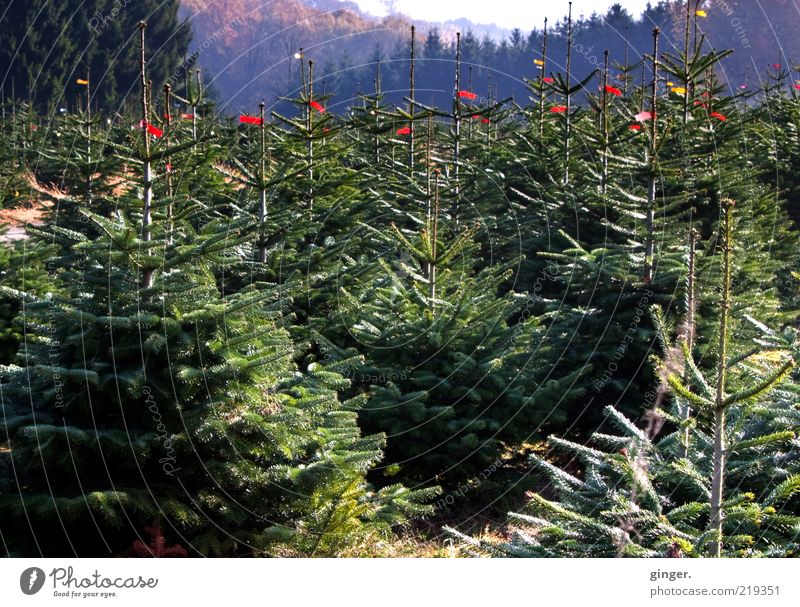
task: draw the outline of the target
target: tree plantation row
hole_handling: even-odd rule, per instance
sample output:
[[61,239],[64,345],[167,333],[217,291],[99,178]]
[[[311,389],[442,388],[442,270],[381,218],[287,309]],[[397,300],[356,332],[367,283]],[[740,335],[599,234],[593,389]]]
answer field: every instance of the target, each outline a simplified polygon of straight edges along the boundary
[[199,76],[177,89],[148,80],[147,26],[140,23],[136,99],[118,114],[91,112],[91,76],[70,84],[86,92],[85,111],[40,115],[25,102],[5,102],[0,133],[3,209],[33,207],[40,219],[25,226],[25,237],[0,245],[0,412],[0,546],[11,556],[397,556],[411,554],[674,557],[796,556],[800,539],[800,482],[798,358],[798,190],[800,104],[785,71],[777,68],[765,88],[726,95],[718,75],[727,53],[711,51],[687,19],[684,52],[662,52],[654,30],[652,53],[636,63],[574,75],[567,43],[566,71],[551,71],[545,44],[526,78],[529,99],[482,99],[463,77],[460,47],[454,48],[452,106],[435,109],[416,100],[413,30],[408,92],[401,107],[387,103],[376,63],[375,89],[335,114],[303,53],[300,92],[285,115],[263,105],[235,118],[216,113]]

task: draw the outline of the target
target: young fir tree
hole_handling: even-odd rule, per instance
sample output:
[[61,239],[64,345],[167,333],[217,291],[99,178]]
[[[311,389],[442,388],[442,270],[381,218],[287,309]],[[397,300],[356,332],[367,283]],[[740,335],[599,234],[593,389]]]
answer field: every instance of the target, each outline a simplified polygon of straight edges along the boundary
[[[800,547],[796,495],[800,489],[796,431],[797,406],[780,386],[793,364],[791,346],[796,351],[797,343],[776,344],[780,338],[761,325],[768,353],[757,347],[735,353],[729,330],[733,257],[732,201],[726,201],[723,211],[723,280],[718,322],[719,344],[715,376],[709,377],[698,368],[686,336],[692,332],[684,326],[677,346],[669,346],[660,311],[655,310],[655,321],[661,331],[664,355],[658,365],[663,384],[652,393],[653,407],[648,413],[648,429],[642,430],[613,407],[606,407],[606,415],[619,434],[594,433],[589,446],[554,437],[548,439],[553,450],[580,464],[583,472],[575,474],[536,456],[532,464],[547,477],[555,499],[533,493],[526,512],[512,515],[515,532],[511,542],[495,544],[475,540],[450,530],[476,548],[500,555],[597,557],[734,556],[792,556]],[[670,411],[659,408],[671,388]],[[688,404],[699,414],[689,419],[683,414]]]
[[[41,209],[33,207],[32,202],[36,192],[30,187],[34,180],[28,166],[21,161],[22,151],[20,144],[22,137],[21,129],[26,123],[23,111],[18,114],[16,106],[2,100],[0,124],[3,134],[0,138],[0,211],[19,211],[23,213],[29,209],[37,215]],[[10,234],[7,225],[0,218],[0,284],[14,288],[24,288],[41,295],[54,289],[53,281],[49,280],[43,268],[53,250],[44,243],[25,242],[23,233],[23,240],[18,240],[20,233]],[[13,298],[0,296],[0,364],[10,363],[22,337],[22,327],[19,321],[21,310],[20,302]],[[21,227],[25,230],[31,226],[27,223]]]
[[[53,275],[55,269],[51,259],[56,253],[56,248],[41,240],[25,239],[7,242],[2,241],[4,230],[0,225],[0,278],[3,286],[37,295],[42,297],[49,293],[54,293],[60,290]],[[22,304],[17,297],[0,294],[0,364],[8,364],[13,361],[24,333]]]
[[248,225],[251,234],[250,249],[238,267],[231,267],[228,279],[231,284],[246,282],[254,277],[285,284],[292,295],[297,334],[303,339],[309,338],[305,328],[311,316],[331,314],[336,305],[336,284],[348,277],[341,272],[342,259],[362,256],[361,247],[354,226],[367,215],[368,191],[362,184],[366,179],[361,172],[363,159],[351,151],[352,145],[345,132],[347,125],[327,109],[328,98],[319,92],[313,74],[313,63],[309,61],[308,70],[303,70],[303,87],[300,96],[292,101],[296,115],[275,114],[272,121],[256,112],[250,113],[256,124],[243,126],[239,143],[234,148],[236,154],[217,166],[223,174],[241,188],[234,212],[236,218]]
[[361,414],[366,429],[388,433],[387,457],[407,479],[451,483],[466,479],[498,456],[503,442],[520,443],[539,434],[544,424],[559,422],[564,401],[574,399],[579,390],[573,387],[580,371],[564,376],[550,375],[551,345],[545,338],[540,319],[530,316],[525,297],[514,293],[499,294],[502,284],[508,280],[513,268],[506,266],[476,269],[475,227],[455,230],[439,209],[438,184],[440,177],[436,176],[427,211],[418,214],[423,227],[414,229],[369,230],[389,252],[351,288],[341,288],[336,316],[318,324],[322,353],[335,359],[361,352],[365,362],[351,368],[350,376],[372,396]]
[[[593,381],[596,402],[623,401],[621,394],[628,394],[633,402],[642,395],[637,390],[642,373],[641,361],[652,344],[653,332],[640,306],[657,302],[668,304],[678,282],[680,267],[674,250],[656,248],[658,232],[681,217],[676,201],[669,213],[654,212],[653,178],[668,168],[656,154],[668,120],[650,120],[647,115],[657,115],[652,80],[628,96],[609,82],[607,70],[600,73],[600,95],[589,98],[589,111],[572,108],[577,92],[566,77],[541,76],[531,87],[533,104],[523,110],[531,134],[510,144],[523,167],[505,169],[514,211],[513,220],[520,225],[520,243],[527,260],[516,288],[536,290],[538,313],[551,313],[550,333],[567,337],[561,344],[560,361],[561,369],[587,369],[586,378]],[[601,408],[583,404],[573,410],[587,419],[582,425],[592,426]],[[557,166],[545,159],[554,155],[563,159]],[[505,232],[512,228],[508,218]]]
[[337,554],[361,548],[368,539],[384,535],[408,513],[426,513],[420,502],[433,491],[412,492],[396,484],[375,492],[366,484],[365,473],[379,461],[384,440],[380,435],[362,436],[355,417],[364,399],[339,400],[338,394],[349,382],[333,369],[315,365],[301,372],[294,361],[298,351],[286,328],[286,301],[279,286],[258,282],[230,296],[220,292],[215,275],[249,236],[225,216],[196,227],[191,223],[198,206],[190,200],[168,212],[172,199],[155,197],[155,158],[170,158],[195,142],[160,142],[163,136],[151,123],[143,59],[141,145],[131,149],[115,143],[111,149],[140,163],[138,188],[120,194],[114,216],[107,218],[74,201],[90,227],[84,231],[54,228],[52,236],[60,242],[61,294],[41,296],[3,289],[23,302],[26,336],[16,364],[2,368],[3,461],[0,534],[5,552],[14,555],[119,555],[138,546],[146,526],[155,526],[190,553],[204,555]]

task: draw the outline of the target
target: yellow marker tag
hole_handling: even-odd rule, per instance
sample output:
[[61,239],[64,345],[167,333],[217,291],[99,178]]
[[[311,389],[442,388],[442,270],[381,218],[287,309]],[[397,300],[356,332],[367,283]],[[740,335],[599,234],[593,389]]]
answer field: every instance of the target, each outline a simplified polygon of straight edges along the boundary
[[707,12],[704,10],[697,10],[696,13],[697,16],[702,17],[707,17]]
[[76,82],[77,84],[82,85],[87,85],[89,84],[88,80],[82,79],[77,79]]
[[686,89],[683,87],[674,87],[670,90],[672,90],[672,92],[679,94],[684,94],[686,93]]
[[544,65],[544,61],[539,59],[534,59],[534,63],[539,66],[543,66]]

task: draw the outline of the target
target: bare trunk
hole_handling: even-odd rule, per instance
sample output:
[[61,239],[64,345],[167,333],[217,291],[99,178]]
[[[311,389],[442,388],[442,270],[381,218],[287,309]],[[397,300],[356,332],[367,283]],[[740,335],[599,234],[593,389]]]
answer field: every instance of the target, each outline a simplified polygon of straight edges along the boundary
[[730,200],[723,200],[723,233],[722,237],[723,261],[722,298],[720,302],[721,310],[719,330],[719,345],[714,417],[714,447],[713,456],[712,491],[710,501],[710,512],[709,531],[715,532],[716,536],[707,546],[708,553],[714,557],[720,557],[722,549],[722,526],[724,515],[722,505],[725,474],[725,390],[727,371],[729,316],[732,303],[731,294],[732,266],[732,210],[734,203]]
[[649,178],[646,215],[646,231],[645,254],[644,281],[651,282],[653,275],[654,243],[654,219],[655,215],[656,185],[656,176],[653,172]]
[[[690,228],[688,240],[687,302],[687,309],[685,335],[685,339],[688,351],[690,355],[694,346],[694,342],[696,319],[696,246],[699,234],[694,228]],[[683,433],[682,442],[682,451],[683,457],[688,457],[690,446],[690,432],[688,424]],[[687,401],[683,415],[684,419],[688,422],[691,417],[691,408]],[[688,383],[688,372],[684,377],[685,382]]]
[[[433,218],[433,209],[432,174],[432,160],[433,116],[429,111],[427,123],[428,127],[427,134],[426,165],[427,182],[426,183],[426,225],[428,234],[432,234]],[[434,262],[428,261],[425,268],[425,275],[433,285],[432,277],[434,274]]]
[[261,152],[259,178],[260,182],[259,193],[260,197],[259,206],[259,230],[257,248],[258,246],[258,262],[265,263],[267,259],[267,248],[265,227],[267,216],[266,174],[265,159],[265,104],[262,100],[260,104],[260,144]]
[[721,557],[722,541],[722,525],[723,515],[722,506],[725,463],[725,442],[724,438],[725,416],[725,409],[720,407],[715,410],[714,421],[714,447],[709,529],[716,532],[716,538],[708,544],[707,549],[710,555],[717,558]]
[[436,287],[437,273],[437,244],[438,232],[439,206],[439,178],[437,173],[435,184],[434,201],[431,236],[432,240],[431,246],[433,263],[431,263],[430,280],[430,301],[431,310],[435,308]]
[[308,64],[309,68],[308,91],[308,96],[306,108],[307,130],[307,156],[308,168],[309,190],[309,214],[313,213],[314,199],[314,191],[313,186],[314,172],[313,168],[314,154],[313,140],[312,136],[313,122],[312,108],[310,103],[313,99],[313,61],[309,60]]
[[460,85],[461,53],[461,35],[459,31],[457,34],[456,53],[455,84],[454,106],[453,110],[454,122],[454,189],[455,199],[453,213],[454,223],[458,225],[458,217],[459,195],[460,191],[459,180],[460,142],[461,113],[459,93]]
[[540,80],[541,90],[539,108],[540,114],[539,119],[540,135],[543,134],[546,96],[544,86],[544,79],[546,76],[547,54],[547,27],[548,21],[545,17],[544,24],[542,51],[542,60]]
[[[166,193],[169,200],[167,211],[167,229],[168,233],[167,240],[170,245],[173,239],[173,204],[171,199],[173,194],[171,170],[167,168],[165,177],[166,179]],[[171,87],[167,82],[164,86],[165,117],[167,128],[170,128],[172,119],[171,112]]]
[[572,34],[572,2],[569,2],[568,19],[568,32],[567,47],[566,70],[567,93],[566,96],[566,119],[564,139],[564,184],[568,185],[570,176],[569,171],[570,151],[569,147],[571,130],[571,95],[569,92],[571,85],[571,68]]
[[684,67],[686,78],[684,85],[683,102],[683,123],[684,127],[688,123],[689,109],[689,92],[690,84],[688,75],[689,65],[689,41],[690,33],[691,11],[691,6],[692,0],[687,0],[686,15],[684,49]]
[[604,53],[603,89],[602,94],[601,125],[603,136],[603,150],[602,165],[603,169],[602,176],[601,192],[604,196],[607,192],[608,170],[609,165],[608,160],[609,148],[608,144],[609,138],[608,115],[608,86],[609,52],[606,48]]
[[258,247],[258,261],[264,264],[267,260],[267,250],[266,235],[264,230],[267,212],[267,198],[265,189],[262,187],[260,191],[259,225],[260,224]]
[[624,63],[625,75],[623,80],[624,94],[627,98],[628,91],[629,71],[629,26],[626,26],[625,31],[625,42],[624,59]]
[[87,200],[91,205],[92,199],[92,178],[91,155],[91,142],[92,128],[91,115],[91,83],[89,70],[87,68],[86,83],[86,117],[87,139]]
[[[146,73],[145,48],[144,44],[146,23],[142,20],[138,25],[140,32],[140,73],[142,92],[141,100],[142,112],[142,133],[144,150],[143,159],[143,209],[141,235],[141,240],[145,243],[151,242],[151,228],[152,220],[151,216],[152,198],[152,175],[149,142],[148,123],[149,114],[148,107],[148,85]],[[148,268],[143,270],[141,284],[143,289],[151,289],[153,282],[153,270]],[[150,256],[149,247],[146,254]]]
[[[376,123],[378,120],[378,110],[381,94],[381,67],[380,60],[378,60],[376,66],[375,89],[375,101],[373,105],[373,112]],[[376,165],[377,167],[381,159],[380,154],[380,136],[376,133],[374,136],[374,156]]]
[[413,120],[414,115],[415,85],[415,34],[416,28],[412,24],[411,29],[410,56],[410,78],[409,103],[408,112],[411,119],[411,129],[409,135],[409,172],[413,176],[414,160],[414,152],[415,136]]
[[646,236],[645,249],[644,280],[649,283],[653,277],[654,253],[654,222],[656,198],[657,170],[657,161],[656,157],[657,145],[657,102],[658,68],[658,44],[660,32],[659,28],[654,28],[653,33],[653,75],[651,92],[650,143],[648,157],[649,173],[648,194],[646,214]]

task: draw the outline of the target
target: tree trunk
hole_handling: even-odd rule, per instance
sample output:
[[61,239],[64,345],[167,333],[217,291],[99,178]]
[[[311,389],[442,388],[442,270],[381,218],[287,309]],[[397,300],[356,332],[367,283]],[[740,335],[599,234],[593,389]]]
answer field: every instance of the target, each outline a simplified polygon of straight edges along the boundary
[[717,558],[721,557],[722,541],[722,529],[723,513],[722,509],[723,491],[723,483],[725,471],[725,441],[724,437],[725,423],[725,408],[717,407],[714,418],[714,447],[709,530],[716,532],[716,538],[708,544],[707,549],[710,555]]

